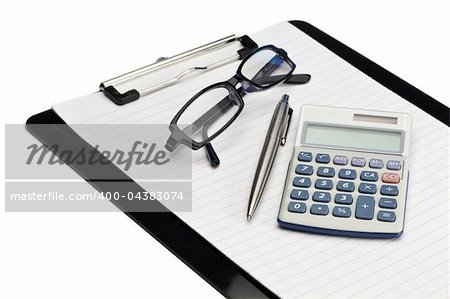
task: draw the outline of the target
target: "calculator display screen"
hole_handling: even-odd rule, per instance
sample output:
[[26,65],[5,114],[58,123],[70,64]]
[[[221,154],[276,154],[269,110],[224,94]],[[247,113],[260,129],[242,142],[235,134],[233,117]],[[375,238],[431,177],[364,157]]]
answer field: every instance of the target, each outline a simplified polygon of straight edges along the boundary
[[304,142],[305,144],[326,146],[374,151],[398,153],[402,153],[402,136],[401,132],[391,131],[375,130],[347,127],[339,127],[324,125],[312,124],[308,124],[304,133]]

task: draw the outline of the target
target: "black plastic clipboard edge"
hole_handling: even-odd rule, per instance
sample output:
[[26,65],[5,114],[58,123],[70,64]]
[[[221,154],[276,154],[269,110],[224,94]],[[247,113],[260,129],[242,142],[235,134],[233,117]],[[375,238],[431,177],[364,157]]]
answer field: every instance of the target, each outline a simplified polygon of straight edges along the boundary
[[311,37],[361,71],[390,90],[429,114],[446,125],[450,127],[450,109],[446,106],[405,81],[390,72],[337,40],[308,23],[303,21],[290,21],[288,22]]
[[[278,298],[276,295],[237,265],[174,214],[170,213],[125,213],[145,230],[224,296],[228,298]],[[449,108],[435,100],[411,85],[315,27],[303,21],[290,21],[290,23],[372,78],[445,124],[449,127]],[[51,109],[32,116],[27,121],[27,129],[44,144],[52,144],[52,140],[46,140],[43,136],[32,124],[65,124],[64,120]],[[82,143],[86,143],[82,138],[73,132],[68,131],[60,138],[73,138]],[[94,186],[96,181],[90,181]]]
[[[236,264],[173,213],[168,211],[151,213],[139,212],[123,212],[182,261],[224,296],[228,298],[280,298],[272,292]],[[27,130],[48,147],[59,157],[61,152],[81,148],[98,153],[98,151],[78,135],[66,124],[63,119],[50,109],[30,117],[26,123]],[[81,165],[72,162],[68,164],[84,179],[100,192],[121,192],[125,194],[129,191],[134,192],[145,191],[136,183],[112,163],[101,165],[96,165],[96,170],[89,169],[89,165]],[[108,184],[110,180],[104,181],[96,179],[91,179],[93,173],[97,179],[99,173],[111,174],[115,173],[115,180],[127,183],[127,190],[122,189],[116,189],[115,184]],[[156,206],[154,210],[159,211],[165,209],[162,205],[155,201]],[[53,144],[58,144],[58,149],[54,152]],[[39,126],[39,124],[46,124],[46,126]],[[48,125],[55,124],[54,128]],[[53,132],[48,133],[49,129]],[[64,155],[60,158],[65,159]]]

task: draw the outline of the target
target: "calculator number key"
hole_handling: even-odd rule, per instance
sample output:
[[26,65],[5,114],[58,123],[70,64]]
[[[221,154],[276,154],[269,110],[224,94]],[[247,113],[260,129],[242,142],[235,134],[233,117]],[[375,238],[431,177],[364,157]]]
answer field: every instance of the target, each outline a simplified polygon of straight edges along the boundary
[[353,182],[341,181],[340,180],[337,184],[336,188],[338,191],[353,192],[355,188],[355,186]]
[[385,211],[381,210],[383,211],[379,211],[377,215],[377,219],[380,221],[387,222],[395,222],[396,218],[396,216],[395,212],[389,211]]
[[335,173],[335,170],[333,168],[329,167],[319,167],[317,171],[317,175],[321,177],[334,177]]
[[313,201],[320,202],[330,202],[331,200],[331,194],[328,192],[321,192],[317,191],[313,193]]
[[302,202],[290,202],[288,206],[288,211],[294,213],[305,213],[306,211],[306,204]]
[[316,189],[331,190],[333,188],[333,184],[331,180],[325,179],[317,179],[315,183],[315,187]]
[[362,171],[360,175],[360,179],[363,181],[372,181],[374,182],[378,180],[378,173],[373,171]]
[[319,163],[325,163],[325,164],[330,162],[330,156],[327,154],[320,153],[316,155],[316,162]]
[[377,192],[377,188],[375,184],[365,183],[361,183],[358,190],[360,193],[369,194],[375,194]]
[[306,177],[295,177],[293,183],[294,186],[303,188],[307,188],[311,186],[311,179]]
[[313,204],[310,209],[310,213],[316,215],[323,215],[323,216],[328,214],[329,210],[327,205],[319,204]]
[[356,210],[355,217],[359,219],[368,220],[374,219],[373,218],[375,202],[374,197],[368,196],[364,196],[360,195],[357,199],[356,206]]
[[342,217],[347,218],[351,216],[351,209],[349,207],[345,207],[335,206],[333,209],[333,213],[332,211],[333,216],[338,217]]
[[313,167],[311,165],[299,164],[296,167],[296,171],[295,169],[296,174],[303,175],[312,175],[313,173]]
[[335,203],[340,204],[347,204],[349,205],[353,203],[353,198],[351,194],[336,193],[334,200]]
[[339,172],[339,178],[344,179],[356,179],[356,171],[352,169],[341,169]]
[[397,196],[398,194],[398,187],[396,186],[386,185],[382,185],[380,189],[380,193],[383,195],[392,196]]
[[290,197],[291,199],[298,200],[307,200],[309,196],[309,192],[307,190],[293,189],[291,192]]
[[312,160],[312,153],[310,152],[303,152],[303,151],[299,153],[298,158],[299,161],[307,162],[311,162]]

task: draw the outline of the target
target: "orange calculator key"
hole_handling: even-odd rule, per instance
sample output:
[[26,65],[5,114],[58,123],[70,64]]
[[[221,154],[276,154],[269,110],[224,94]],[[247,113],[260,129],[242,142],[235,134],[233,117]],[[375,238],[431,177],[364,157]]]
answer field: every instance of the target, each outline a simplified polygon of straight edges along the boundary
[[385,183],[390,183],[395,184],[399,183],[400,179],[400,178],[399,174],[395,173],[383,173],[382,177],[382,181]]

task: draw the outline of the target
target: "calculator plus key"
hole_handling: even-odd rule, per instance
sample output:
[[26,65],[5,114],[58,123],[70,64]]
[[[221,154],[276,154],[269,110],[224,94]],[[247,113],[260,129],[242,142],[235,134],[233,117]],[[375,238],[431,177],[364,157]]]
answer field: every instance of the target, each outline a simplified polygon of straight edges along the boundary
[[315,188],[318,189],[331,190],[333,188],[333,184],[331,180],[325,179],[317,179],[315,183]]
[[335,206],[333,209],[333,213],[332,211],[333,216],[338,217],[343,217],[347,218],[351,216],[351,209],[348,207],[343,207]]
[[329,163],[330,161],[330,156],[327,154],[320,153],[316,155],[316,162],[319,163]]
[[323,177],[334,177],[335,173],[335,170],[333,168],[329,167],[319,167],[317,171],[317,175]]
[[328,192],[321,192],[317,191],[313,193],[313,201],[320,202],[330,202],[331,200],[331,194]]
[[386,185],[382,185],[380,189],[380,193],[383,195],[393,196],[397,196],[398,194],[398,187],[396,186]]
[[353,182],[341,181],[340,180],[337,184],[336,188],[338,191],[353,192],[355,188],[355,186]]
[[339,172],[339,178],[344,179],[356,179],[356,171],[352,169],[341,169]]
[[378,180],[378,173],[373,171],[362,171],[360,177],[361,180],[366,181],[372,181],[374,182]]
[[345,156],[339,155],[337,155],[335,156],[333,161],[335,165],[347,165],[348,161],[348,158]]
[[335,203],[340,204],[347,204],[349,205],[353,203],[353,198],[351,194],[337,193],[335,196],[334,201]]
[[313,204],[310,209],[310,213],[316,215],[327,215],[329,211],[329,209],[327,205],[319,204]]
[[365,158],[361,157],[353,157],[351,163],[352,166],[359,167],[364,167],[366,163],[366,162]]
[[299,153],[298,158],[299,161],[307,162],[311,162],[312,160],[312,153],[310,152],[303,152],[303,151]]
[[355,217],[359,219],[369,220],[373,219],[374,210],[375,202],[374,197],[368,196],[358,196],[356,204],[356,210]]
[[313,167],[311,165],[299,164],[296,167],[296,171],[295,169],[296,174],[303,175],[312,175],[313,173]]
[[298,187],[307,188],[311,186],[311,179],[306,177],[295,177],[293,183],[294,186]]
[[290,202],[288,206],[288,211],[294,213],[305,213],[307,208],[305,203],[301,202]]
[[365,183],[361,183],[358,190],[360,193],[369,194],[375,194],[377,192],[377,188],[375,184]]
[[396,216],[395,212],[389,211],[379,211],[377,217],[377,218],[379,221],[388,222],[395,222],[396,218]]
[[308,190],[293,189],[291,192],[290,197],[291,199],[298,200],[307,200],[309,196],[309,194]]

